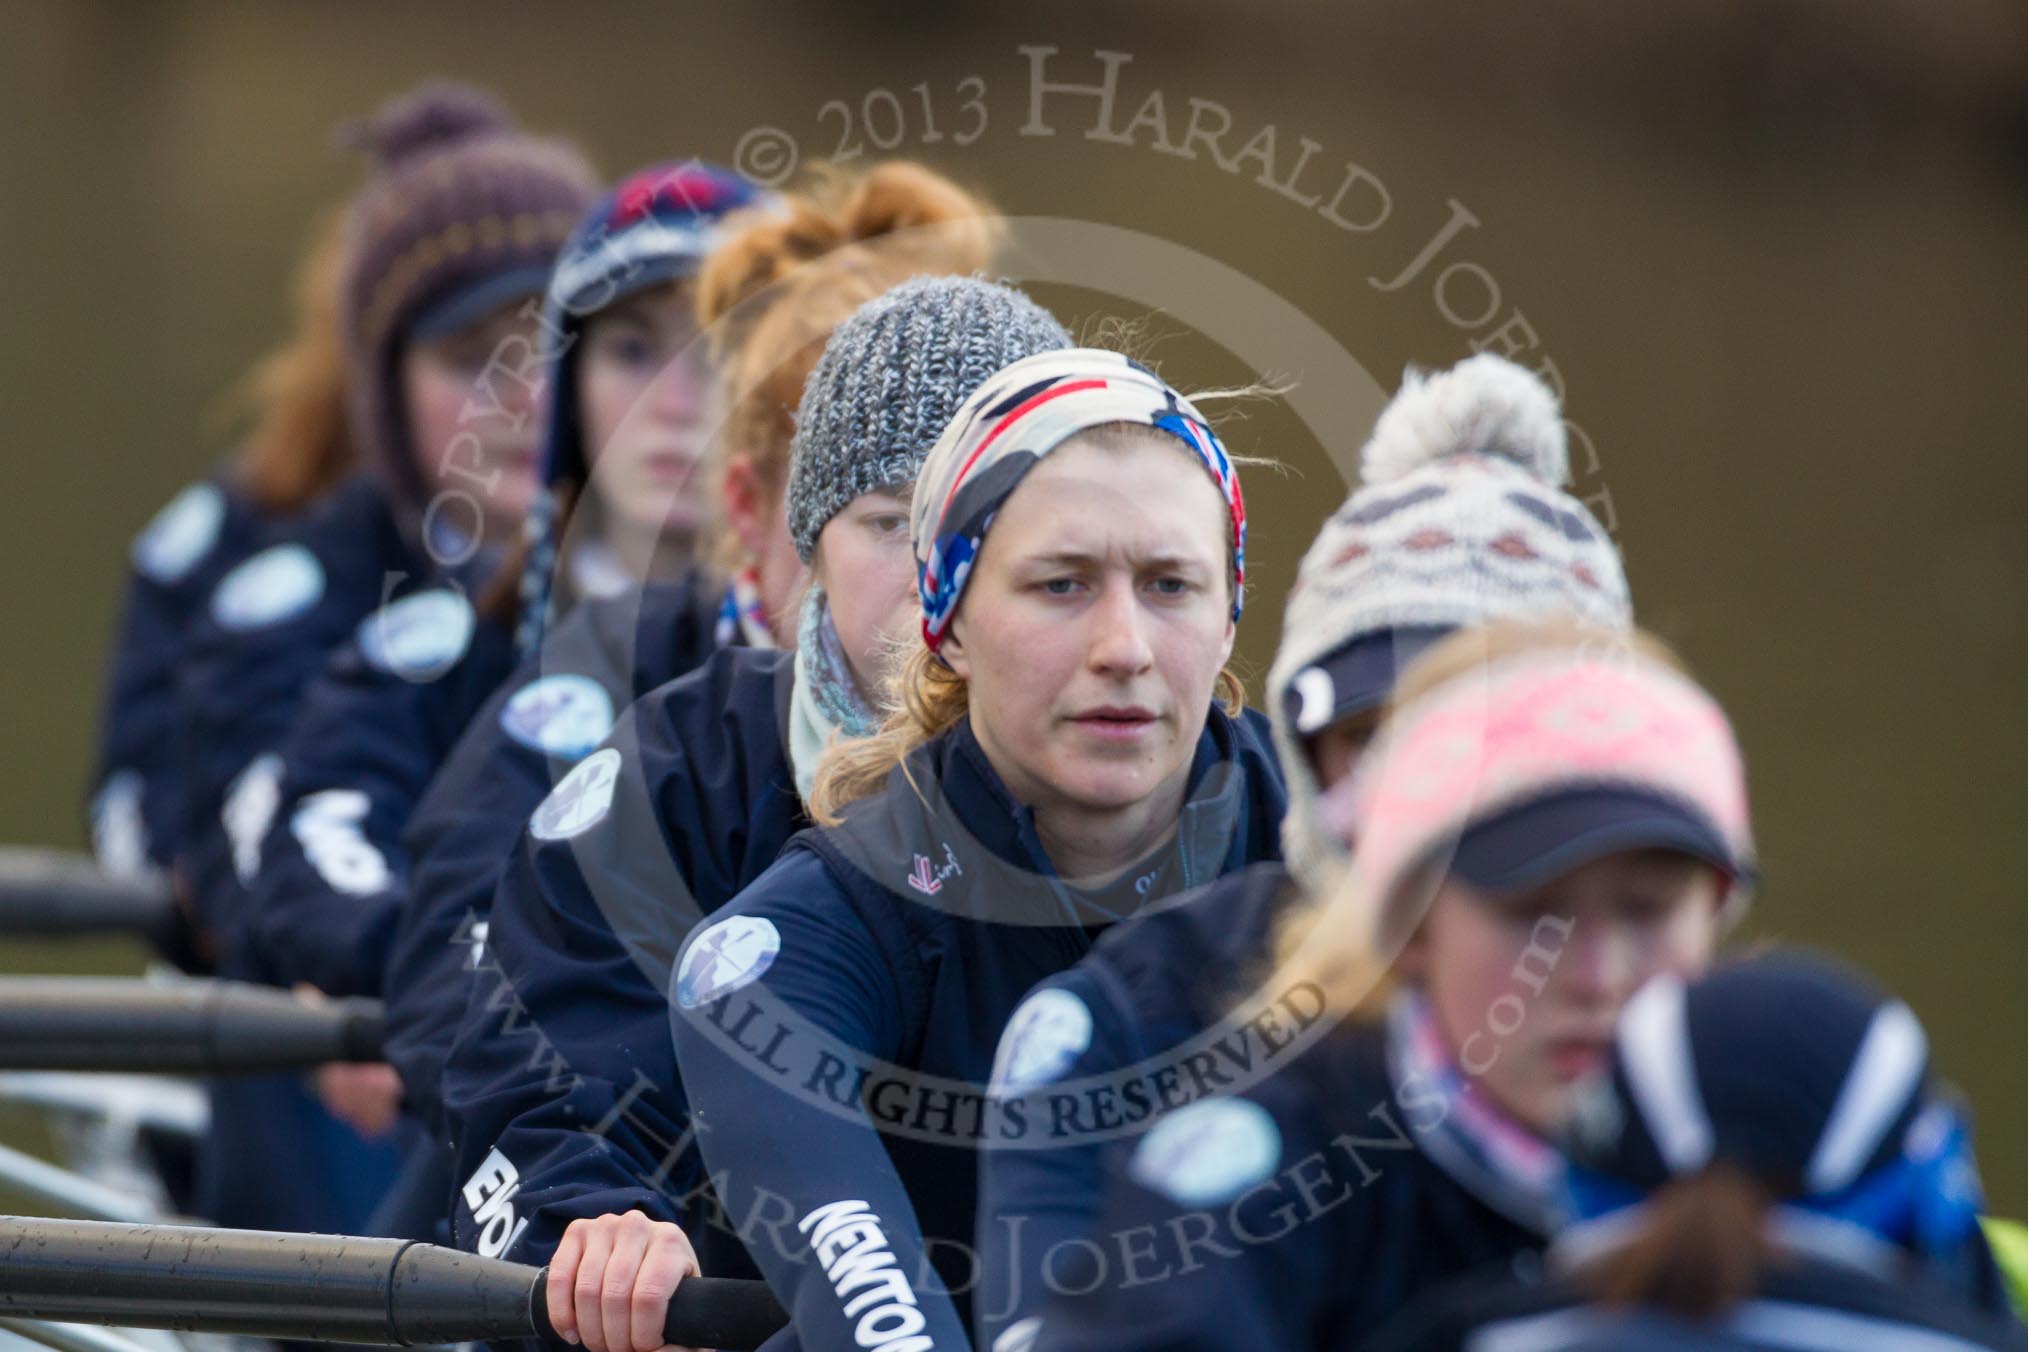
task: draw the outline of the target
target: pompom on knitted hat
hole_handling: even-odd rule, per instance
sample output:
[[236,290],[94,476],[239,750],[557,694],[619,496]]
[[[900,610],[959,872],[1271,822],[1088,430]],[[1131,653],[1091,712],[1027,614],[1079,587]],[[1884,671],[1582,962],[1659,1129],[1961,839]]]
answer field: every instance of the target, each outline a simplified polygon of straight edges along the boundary
[[1441,372],[1406,371],[1400,390],[1382,412],[1361,455],[1362,488],[1392,482],[1446,459],[1468,455],[1494,457],[1517,463],[1545,483],[1561,489],[1570,482],[1569,459],[1564,421],[1555,396],[1537,375],[1493,354],[1480,354]]
[[1019,291],[978,277],[943,276],[913,278],[866,303],[834,331],[805,386],[797,418],[786,497],[789,529],[801,559],[810,562],[824,524],[862,493],[914,482],[927,454],[967,398],[998,370],[1026,356],[1073,346],[1071,335],[1054,317]]
[[411,446],[396,385],[396,358],[420,322],[441,320],[452,330],[508,302],[541,294],[557,252],[598,192],[595,174],[583,154],[567,142],[528,136],[493,96],[468,86],[433,81],[385,104],[370,120],[340,128],[339,143],[370,155],[373,168],[348,212],[350,246],[341,284],[341,321],[347,357],[348,400],[358,443],[409,516],[420,510],[425,481],[418,458],[444,450]]
[[1319,788],[1304,741],[1309,734],[1383,700],[1395,674],[1425,647],[1450,630],[1491,621],[1565,617],[1620,630],[1632,623],[1631,601],[1617,547],[1584,506],[1568,492],[1570,461],[1563,417],[1556,397],[1537,375],[1495,354],[1479,354],[1434,374],[1411,370],[1378,419],[1361,455],[1362,484],[1324,525],[1304,557],[1285,609],[1282,641],[1268,680],[1269,712],[1289,791],[1284,853],[1299,878],[1314,883],[1342,857],[1342,847],[1314,821]]

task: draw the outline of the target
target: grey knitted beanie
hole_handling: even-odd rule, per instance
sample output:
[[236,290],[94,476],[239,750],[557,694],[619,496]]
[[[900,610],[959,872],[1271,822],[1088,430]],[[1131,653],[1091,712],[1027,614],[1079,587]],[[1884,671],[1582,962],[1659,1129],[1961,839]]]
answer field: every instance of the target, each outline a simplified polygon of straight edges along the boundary
[[926,456],[962,403],[995,372],[1023,357],[1073,346],[1072,337],[1054,317],[1017,290],[973,276],[915,277],[863,305],[834,331],[806,384],[796,421],[786,499],[788,524],[800,557],[809,563],[824,525],[861,493],[914,481]]

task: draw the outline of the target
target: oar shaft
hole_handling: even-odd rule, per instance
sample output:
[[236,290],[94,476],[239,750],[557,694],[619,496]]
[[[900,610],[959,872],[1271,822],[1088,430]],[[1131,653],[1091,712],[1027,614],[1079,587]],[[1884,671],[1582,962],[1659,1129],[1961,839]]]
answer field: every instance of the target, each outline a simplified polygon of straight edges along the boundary
[[47,938],[112,933],[132,933],[155,937],[169,931],[175,905],[167,878],[156,873],[132,878],[105,874],[89,856],[35,847],[0,847],[0,935]]
[[379,1002],[353,999],[312,1003],[275,988],[221,981],[154,983],[136,979],[24,977],[0,979],[0,1071],[47,1070],[198,1074],[249,1073],[297,1069],[334,1061],[379,1060],[384,1030]]
[[[0,1314],[66,1322],[390,1345],[529,1337],[532,1328],[529,1301],[537,1270],[407,1241],[154,1225],[120,1225],[96,1222],[0,1219]],[[453,1337],[437,1338],[438,1314],[455,1314]],[[425,1250],[414,1263],[402,1261],[408,1249]]]

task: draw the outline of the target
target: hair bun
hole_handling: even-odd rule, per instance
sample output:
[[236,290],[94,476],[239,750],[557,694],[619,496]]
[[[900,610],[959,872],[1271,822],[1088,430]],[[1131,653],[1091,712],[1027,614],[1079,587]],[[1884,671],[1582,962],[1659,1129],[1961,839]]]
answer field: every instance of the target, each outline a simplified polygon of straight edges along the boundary
[[874,292],[913,273],[948,274],[978,272],[989,263],[998,240],[999,223],[983,200],[920,163],[886,160],[861,174],[823,166],[807,188],[787,193],[775,208],[758,212],[729,228],[730,237],[706,262],[699,277],[697,309],[700,321],[709,327],[818,258],[829,258],[831,275],[855,268],[886,280]]
[[972,256],[948,259],[946,267],[953,271],[973,271],[984,268],[992,256],[994,217],[982,201],[951,180],[916,162],[888,161],[873,168],[855,190],[841,212],[843,228],[851,240],[864,242],[924,227],[957,227],[965,233],[940,232],[937,248]]
[[1551,486],[1564,487],[1570,478],[1567,437],[1558,399],[1537,374],[1495,354],[1481,353],[1433,375],[1410,369],[1404,376],[1402,387],[1381,413],[1362,455],[1362,481],[1367,485],[1385,483],[1445,459],[1466,455],[1494,456],[1518,464]]
[[506,133],[518,130],[515,119],[495,96],[474,86],[434,80],[383,104],[369,119],[353,122],[339,129],[340,144],[370,154],[378,170],[394,166],[415,155],[481,135]]
[[750,215],[734,218],[729,239],[713,251],[700,271],[697,287],[697,309],[700,322],[711,326],[792,273],[799,265],[835,250],[842,238],[835,221],[804,203],[791,201],[786,217],[766,208],[755,208]]

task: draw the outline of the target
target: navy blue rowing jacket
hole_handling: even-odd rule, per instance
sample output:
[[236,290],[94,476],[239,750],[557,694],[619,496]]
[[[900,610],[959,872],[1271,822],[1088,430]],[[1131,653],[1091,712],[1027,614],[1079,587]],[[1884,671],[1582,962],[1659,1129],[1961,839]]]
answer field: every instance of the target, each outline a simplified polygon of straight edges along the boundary
[[380,995],[394,925],[409,896],[410,863],[399,836],[421,793],[476,710],[513,668],[513,637],[504,627],[478,616],[460,591],[432,587],[369,613],[312,683],[278,750],[281,766],[277,797],[245,904],[248,943],[263,974],[280,985],[307,982],[330,995]]
[[[279,748],[308,688],[331,654],[374,609],[441,577],[400,532],[382,488],[370,478],[356,476],[300,515],[265,523],[254,551],[218,579],[193,621],[179,712],[176,850],[198,927],[215,948],[220,975],[237,979],[269,979],[246,934],[245,886],[258,871],[260,849],[280,788]],[[238,1227],[359,1233],[393,1177],[399,1156],[393,1141],[365,1142],[322,1110],[296,1075],[233,1077],[212,1085],[212,1124],[200,1150],[197,1206],[217,1223]]]
[[804,1348],[966,1346],[978,1152],[984,1142],[1048,1130],[1048,1123],[995,1113],[985,1091],[1001,1027],[1032,985],[1082,959],[1105,924],[1149,902],[1277,855],[1284,793],[1261,719],[1211,713],[1196,752],[1188,794],[1173,836],[1102,890],[1074,889],[1058,877],[1036,833],[1032,812],[1009,795],[965,721],[913,752],[880,794],[850,806],[838,827],[802,832],[771,870],[687,942],[672,990],[672,1016],[684,1084],[696,1109],[693,1129],[726,1217],[785,1305]]
[[1059,1256],[1039,1322],[1013,1325],[1004,1345],[1064,1352],[1098,1349],[1355,1348],[1432,1286],[1483,1269],[1527,1270],[1538,1262],[1547,1235],[1496,1207],[1421,1147],[1422,1132],[1446,1113],[1445,1101],[1417,1085],[1398,1087],[1388,1065],[1386,1030],[1363,1026],[1335,1031],[1243,1094],[1199,1100],[1163,1118],[1152,1130],[1108,1153],[1108,1183],[1100,1219],[1083,1244]]
[[200,923],[219,947],[222,973],[261,979],[258,959],[245,942],[246,886],[258,871],[260,851],[280,792],[280,748],[309,688],[332,654],[378,606],[439,581],[440,573],[406,540],[378,483],[356,476],[304,514],[266,531],[260,548],[218,580],[193,627],[178,737],[179,774],[178,859]]
[[[579,763],[541,804],[508,858],[443,1077],[445,1115],[458,1161],[454,1230],[460,1245],[486,1255],[543,1263],[572,1220],[637,1209],[655,1218],[695,1225],[687,1201],[699,1178],[676,1070],[664,992],[670,963],[690,926],[760,875],[805,821],[784,741],[795,667],[793,653],[728,648],[688,676],[650,692],[624,713],[605,745]],[[696,1235],[707,1272],[740,1272],[737,1256]]]
[[1020,1100],[1067,1129],[1028,1140],[989,1144],[982,1158],[976,1245],[981,1267],[974,1317],[978,1345],[990,1348],[1006,1329],[1040,1312],[1054,1261],[1096,1231],[1105,1188],[1106,1156],[1120,1137],[1185,1104],[1246,1086],[1290,1053],[1321,1008],[1313,989],[1264,989],[1265,1008],[1246,1021],[1227,1027],[1225,1018],[1262,979],[1278,920],[1301,895],[1281,862],[1272,860],[1224,877],[1110,928],[1079,964],[1040,983],[1011,1018],[996,1057],[995,1093]]
[[541,651],[526,657],[475,713],[409,815],[398,844],[410,862],[408,896],[395,915],[384,985],[388,1058],[403,1078],[407,1105],[443,1139],[441,1082],[453,1036],[464,1013],[474,968],[472,940],[483,933],[500,877],[531,812],[566,773],[611,733],[616,713],[638,696],[693,669],[715,651],[712,586],[694,575],[678,584],[651,587],[639,594],[582,602],[546,634]]
[[120,617],[109,658],[90,808],[92,841],[101,868],[126,876],[168,864],[174,859],[178,769],[174,750],[180,688],[193,623],[221,575],[253,551],[263,525],[258,507],[221,472],[187,486],[155,515],[133,542]]
[[[274,981],[307,982],[332,995],[382,995],[395,932],[416,893],[403,833],[430,783],[487,700],[516,672],[512,635],[489,620],[475,618],[459,592],[431,588],[369,614],[312,687],[281,749],[283,771],[278,807],[265,841],[248,914],[249,940]],[[694,574],[679,582],[588,604],[573,613],[593,615],[527,667],[550,685],[522,697],[506,729],[527,732],[529,741],[574,737],[580,754],[609,732],[614,693],[624,705],[645,675],[665,680],[694,667],[713,647],[717,597],[708,579]],[[483,851],[490,878],[505,849],[551,780],[530,798],[510,791],[492,804],[491,831],[457,845]],[[587,700],[602,705],[605,717],[587,736],[572,727]],[[514,742],[536,772],[547,772],[543,751]],[[573,683],[598,682],[598,696]]]

